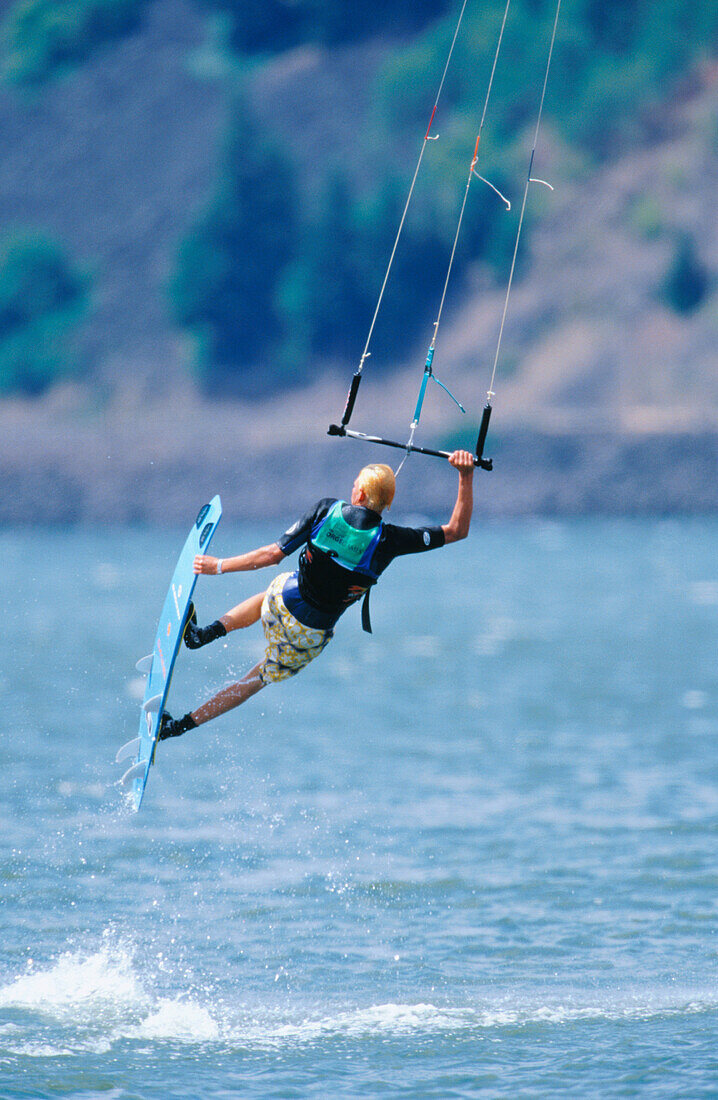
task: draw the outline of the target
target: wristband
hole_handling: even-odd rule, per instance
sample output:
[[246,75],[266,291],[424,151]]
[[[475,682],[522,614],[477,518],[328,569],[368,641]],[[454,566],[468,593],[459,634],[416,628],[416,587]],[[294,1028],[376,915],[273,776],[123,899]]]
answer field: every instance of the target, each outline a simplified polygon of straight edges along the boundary
[[222,568],[224,559],[218,559],[216,569],[216,574],[219,575],[222,573]]

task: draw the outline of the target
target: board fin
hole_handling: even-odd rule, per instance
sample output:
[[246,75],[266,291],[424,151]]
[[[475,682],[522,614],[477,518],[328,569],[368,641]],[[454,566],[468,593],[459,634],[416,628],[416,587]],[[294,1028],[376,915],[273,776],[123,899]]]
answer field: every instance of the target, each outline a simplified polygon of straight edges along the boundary
[[151,653],[137,661],[136,666],[135,665],[137,671],[143,674],[150,674],[153,658],[153,654]]
[[143,704],[142,708],[145,713],[158,713],[163,694],[160,693],[145,701]]
[[137,737],[124,744],[118,751],[115,758],[115,763],[120,763],[133,756],[136,756],[139,750],[141,742],[141,738]]
[[141,760],[130,767],[123,775],[120,781],[120,785],[127,786],[136,778],[140,778],[144,776],[147,769],[147,761]]

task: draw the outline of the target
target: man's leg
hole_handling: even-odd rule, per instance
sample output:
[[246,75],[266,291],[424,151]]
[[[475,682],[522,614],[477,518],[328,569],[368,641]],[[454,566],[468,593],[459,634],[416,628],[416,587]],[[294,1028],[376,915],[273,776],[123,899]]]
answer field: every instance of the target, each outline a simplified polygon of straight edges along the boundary
[[258,621],[260,617],[262,604],[265,592],[263,591],[245,600],[222,616],[219,621],[224,625],[227,632],[247,627]]
[[189,712],[179,719],[174,719],[167,711],[163,712],[159,735],[160,741],[181,735],[233,709],[261,690],[265,685],[259,675],[260,665],[256,665],[239,681],[222,690],[194,711]]
[[262,689],[265,685],[259,675],[260,665],[258,664],[253,668],[239,681],[222,690],[194,711],[191,716],[197,727],[237,707]]
[[[161,719],[159,741],[180,735],[215,718],[240,705],[261,690],[265,685],[259,674],[262,665],[258,664],[239,681],[225,688],[195,710],[186,714],[181,719],[174,719],[165,711]],[[185,634],[185,641],[189,648],[197,648],[208,641],[234,630],[249,626],[259,620],[265,592],[261,592],[249,598],[228,612],[216,623],[204,628],[193,627],[194,638]],[[211,637],[201,638],[211,631]],[[219,628],[219,633],[214,630],[215,626]]]
[[258,621],[261,613],[262,603],[265,593],[261,592],[249,598],[229,611],[219,619],[207,626],[202,627],[196,626],[196,615],[193,615],[185,629],[184,636],[185,645],[190,649],[197,649],[225,635],[231,631],[249,626]]

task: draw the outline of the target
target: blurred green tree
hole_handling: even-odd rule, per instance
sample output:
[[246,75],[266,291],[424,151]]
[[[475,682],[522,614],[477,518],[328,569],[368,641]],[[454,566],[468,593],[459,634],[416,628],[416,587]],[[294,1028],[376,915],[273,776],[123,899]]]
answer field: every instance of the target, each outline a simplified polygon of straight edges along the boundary
[[249,53],[260,52],[275,53],[303,42],[317,42],[329,45],[337,45],[387,34],[412,32],[443,13],[450,5],[450,0],[388,0],[379,8],[372,9],[364,0],[200,0],[205,7],[222,11],[232,15],[231,42],[238,51]]
[[291,166],[282,149],[254,124],[241,97],[237,99],[232,110],[229,136],[223,156],[217,193],[179,248],[176,270],[170,286],[170,299],[177,321],[194,336],[198,377],[206,392],[265,390],[273,384],[281,373],[275,353],[283,333],[283,324],[275,302],[275,289],[296,247],[296,222],[297,200]]
[[[295,363],[308,355],[323,360],[358,360],[365,342],[405,202],[404,181],[390,176],[370,195],[358,200],[346,172],[335,167],[319,194],[313,222],[305,226],[298,260],[287,268],[278,299],[287,316],[286,359]],[[449,253],[446,241],[437,236],[432,218],[420,218],[412,233],[402,236],[387,285],[372,344],[378,355],[405,358],[431,331],[432,312],[437,306]]]
[[651,0],[624,0],[619,4],[606,4],[604,0],[586,0],[584,17],[592,39],[594,43],[611,51],[621,52],[632,48],[640,31],[641,20],[644,10]]
[[303,20],[299,5],[281,0],[198,0],[204,8],[221,11],[231,16],[230,40],[232,47],[241,53],[276,53],[298,43],[303,37]]
[[287,312],[287,355],[295,358],[304,354],[319,355],[323,358],[350,358],[356,349],[356,338],[363,325],[368,326],[371,315],[373,284],[367,282],[363,251],[367,242],[358,229],[356,202],[350,181],[343,169],[333,168],[318,195],[313,218],[304,228],[298,259],[287,272],[280,293],[280,302]]
[[7,81],[23,85],[38,85],[56,76],[65,69],[86,59],[102,44],[132,31],[139,25],[147,0],[22,0],[12,4],[6,14],[1,28],[2,48],[2,74]]
[[18,232],[0,241],[0,394],[18,393],[33,396],[39,395],[58,380],[78,373],[80,366],[72,348],[71,333],[84,316],[88,300],[88,278],[71,264],[60,244],[46,237],[27,232]]

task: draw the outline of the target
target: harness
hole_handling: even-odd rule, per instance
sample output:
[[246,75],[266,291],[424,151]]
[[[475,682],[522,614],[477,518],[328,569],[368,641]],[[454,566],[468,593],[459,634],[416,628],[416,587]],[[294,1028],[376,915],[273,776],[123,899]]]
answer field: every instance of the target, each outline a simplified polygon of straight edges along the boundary
[[362,626],[365,631],[372,633],[369,608],[369,595],[371,586],[377,582],[378,575],[371,567],[371,561],[382,534],[383,522],[372,528],[366,529],[356,529],[343,518],[342,509],[345,502],[338,500],[333,505],[325,518],[318,523],[312,531],[309,540],[312,546],[331,557],[340,567],[360,577],[364,582],[368,581],[362,607]]

